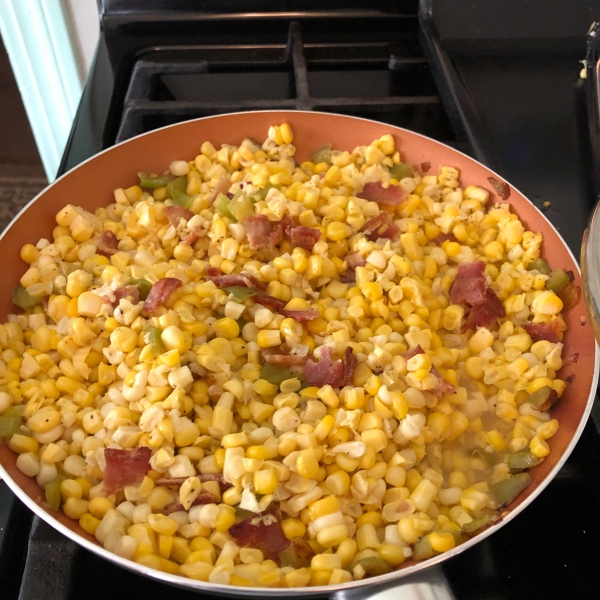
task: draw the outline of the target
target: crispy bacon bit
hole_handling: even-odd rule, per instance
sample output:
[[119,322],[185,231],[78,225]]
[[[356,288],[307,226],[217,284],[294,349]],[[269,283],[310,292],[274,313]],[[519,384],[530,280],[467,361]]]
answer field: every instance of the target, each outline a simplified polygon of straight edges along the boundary
[[349,269],[355,269],[360,266],[366,266],[366,259],[357,251],[354,252],[351,252],[346,255],[345,260]]
[[[580,286],[576,286],[571,283],[563,289],[556,293],[563,303],[563,308],[562,312],[567,313],[578,304],[581,296],[581,290]],[[573,273],[568,271],[567,273]]]
[[508,198],[510,194],[510,189],[507,183],[499,180],[494,177],[488,177],[489,182],[494,189],[498,196],[504,200]]
[[324,345],[321,349],[321,354],[318,363],[309,358],[303,369],[303,374],[310,385],[321,387],[328,384],[334,387],[342,387],[351,383],[356,365],[356,358],[353,353],[351,347],[347,347],[342,360],[333,361],[331,357],[332,353],[332,348]]
[[345,351],[342,360],[342,375],[340,383],[340,387],[353,384],[353,378],[357,363],[357,359],[353,352],[352,348],[348,346]]
[[581,316],[580,319],[580,324],[581,326],[585,326],[587,324],[587,320],[585,316]]
[[186,236],[181,239],[181,243],[190,246],[194,244],[198,239],[204,228],[200,226],[195,226]]
[[[220,288],[231,287],[237,286],[250,288],[258,290],[265,290],[266,286],[260,282],[252,275],[247,273],[224,275],[218,275],[218,269],[209,267],[206,270],[207,277]],[[211,269],[216,269],[217,274],[213,274],[216,272]]]
[[114,254],[118,251],[118,245],[119,241],[115,234],[111,231],[107,230],[102,233],[97,243],[96,253],[104,256],[108,258]]
[[568,375],[565,379],[566,382],[571,383],[575,380],[576,376],[575,374]]
[[420,168],[423,173],[427,173],[429,171],[431,167],[431,163],[429,162],[424,162],[420,164]]
[[339,276],[342,283],[354,283],[356,280],[355,273],[355,269],[360,266],[366,266],[366,259],[357,251],[346,254],[345,261],[347,265],[347,270]]
[[270,222],[266,215],[258,214],[246,217],[244,224],[245,231],[249,241],[250,248],[255,250],[261,248],[272,248],[282,239],[284,227],[281,222]]
[[433,241],[437,246],[441,246],[445,241],[449,240],[455,242],[459,242],[453,234],[446,234],[442,233],[437,236],[437,237],[433,239]]
[[558,334],[566,330],[565,326],[560,320],[556,319],[547,324],[543,322],[535,324],[530,323],[526,323],[522,326],[531,337],[534,342],[545,340],[554,343],[558,343],[560,340]]
[[[206,504],[211,504],[216,502],[216,497],[211,493],[206,491],[202,491],[192,502],[191,507]],[[185,511],[186,510],[182,504],[178,503],[170,504],[164,511],[164,515],[168,515],[175,512]]]
[[438,384],[434,388],[429,391],[436,396],[441,397],[445,396],[447,394],[453,394],[456,390],[455,386],[443,378],[433,366],[430,371],[430,372],[438,378]]
[[182,283],[178,278],[161,278],[152,287],[144,304],[144,312],[152,314],[161,305],[166,302],[174,291],[181,287]]
[[163,209],[163,213],[173,227],[177,227],[179,224],[181,219],[185,220],[186,222],[194,216],[194,213],[185,208],[181,206],[176,205],[174,206],[168,206]]
[[319,311],[315,308],[307,310],[292,310],[280,309],[279,312],[282,315],[287,318],[291,318],[299,322],[310,321],[315,319],[320,316]]
[[106,463],[104,471],[104,492],[108,495],[121,491],[125,486],[139,484],[151,467],[149,463],[152,453],[150,448],[144,447],[126,450],[111,448],[104,449],[104,455]]
[[275,561],[278,565],[281,563],[280,554],[289,547],[290,541],[285,537],[281,524],[281,514],[279,510],[274,507],[262,513],[253,515],[234,525],[229,529],[229,533],[240,547],[249,547],[261,550],[265,558]]
[[111,305],[115,308],[119,306],[120,300],[124,298],[131,297],[131,303],[136,305],[139,301],[140,292],[138,285],[128,285],[117,288],[114,292],[115,300]]
[[421,346],[417,345],[416,347],[403,354],[404,359],[407,361],[411,358],[419,354],[423,354],[425,353]]
[[283,354],[265,354],[263,350],[263,356],[266,362],[279,366],[287,367],[292,366],[298,365],[302,365],[305,363],[306,359],[297,355]]
[[251,299],[256,303],[275,309],[276,311],[280,311],[286,304],[285,302],[269,295],[263,294],[258,294]]
[[373,201],[380,205],[383,204],[395,206],[401,205],[405,198],[406,194],[400,186],[396,185],[389,185],[386,189],[379,180],[375,182],[370,182],[365,184],[361,193],[358,194],[358,197],[369,201]]
[[298,247],[311,251],[314,245],[320,240],[321,234],[318,230],[312,228],[301,226],[286,229],[286,232],[290,237],[292,245]]
[[563,367],[569,366],[574,363],[578,363],[579,353],[573,353],[575,354],[571,355],[564,360],[562,364]]
[[223,193],[226,194],[231,186],[231,182],[228,178],[224,177],[218,181],[213,190],[207,200],[212,204],[216,199],[219,193]]
[[385,212],[381,212],[378,216],[371,219],[364,224],[361,230],[366,236],[369,241],[376,241],[380,238],[386,238],[396,241],[399,237],[400,229],[392,220],[389,213]]
[[450,299],[453,304],[459,304],[465,302],[473,306],[485,302],[486,298],[485,292],[486,288],[485,265],[485,261],[459,263],[456,277],[450,288]]
[[469,329],[474,329],[477,327],[485,327],[490,328],[496,323],[497,319],[505,316],[505,312],[504,305],[492,290],[488,288],[485,292],[486,299],[483,303],[473,306],[466,320],[461,329],[462,334]]

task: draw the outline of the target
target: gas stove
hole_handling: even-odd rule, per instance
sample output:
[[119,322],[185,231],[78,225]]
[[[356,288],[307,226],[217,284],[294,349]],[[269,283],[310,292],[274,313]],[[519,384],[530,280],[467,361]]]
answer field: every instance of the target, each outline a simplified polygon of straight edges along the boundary
[[[60,175],[104,148],[155,128],[198,117],[245,110],[298,109],[347,114],[374,119],[422,133],[465,152],[499,172],[544,211],[576,255],[595,197],[584,79],[580,79],[581,61],[585,56],[587,29],[600,15],[598,3],[503,0],[474,0],[467,5],[459,0],[387,1],[325,3],[308,0],[236,0],[225,4],[211,0],[101,0],[102,35],[60,170]],[[502,529],[457,557],[387,588],[373,588],[339,598],[497,600],[530,597],[598,597],[600,570],[596,565],[596,542],[600,537],[600,441],[598,409],[594,411],[578,445],[557,477],[530,507]],[[32,515],[0,481],[0,587],[3,598],[25,600],[103,599],[109,594],[132,599],[154,597],[183,600],[211,596],[174,588],[130,573],[83,550]],[[589,127],[598,136],[597,115]]]

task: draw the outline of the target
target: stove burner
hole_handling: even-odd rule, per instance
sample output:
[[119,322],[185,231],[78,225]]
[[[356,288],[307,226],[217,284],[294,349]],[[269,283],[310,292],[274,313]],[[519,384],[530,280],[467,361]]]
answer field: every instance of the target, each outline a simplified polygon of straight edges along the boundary
[[123,115],[116,142],[122,141],[146,131],[185,120],[224,113],[251,110],[314,110],[347,114],[382,120],[448,141],[453,138],[425,58],[416,39],[397,42],[358,42],[346,44],[303,43],[300,22],[291,22],[289,28],[287,44],[170,47],[166,46],[149,52],[136,62],[124,103]]

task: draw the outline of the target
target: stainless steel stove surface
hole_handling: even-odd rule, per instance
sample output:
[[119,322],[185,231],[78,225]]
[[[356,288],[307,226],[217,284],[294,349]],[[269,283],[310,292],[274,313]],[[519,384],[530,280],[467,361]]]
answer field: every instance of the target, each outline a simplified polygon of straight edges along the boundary
[[[466,9],[459,0],[431,0],[419,6],[413,1],[342,2],[329,6],[311,0],[230,2],[226,11],[218,2],[204,1],[200,11],[192,0],[105,0],[102,4],[102,39],[61,166],[62,173],[107,146],[154,128],[192,118],[240,110],[288,108],[342,113],[371,118],[417,131],[463,150],[495,169],[544,210],[578,256],[581,237],[594,201],[584,84],[579,80],[580,61],[585,55],[585,34],[593,18],[600,19],[600,7],[582,0],[565,5],[534,0],[473,0]],[[594,415],[567,464],[540,497],[511,523],[471,549],[416,578],[403,580],[386,590],[370,590],[351,596],[355,598],[499,599],[557,597],[595,598],[600,587],[600,569],[596,567],[597,541],[600,537],[600,437]],[[175,588],[132,574],[81,549],[29,513],[0,482],[0,583],[3,598],[63,600],[160,597],[184,600],[209,596]]]

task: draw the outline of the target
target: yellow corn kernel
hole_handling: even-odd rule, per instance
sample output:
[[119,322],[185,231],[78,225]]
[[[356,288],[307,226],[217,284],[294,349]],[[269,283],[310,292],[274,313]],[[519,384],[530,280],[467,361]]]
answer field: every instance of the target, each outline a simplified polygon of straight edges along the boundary
[[536,434],[531,440],[529,446],[531,451],[535,456],[539,458],[543,458],[547,456],[550,452],[550,448],[546,441],[542,439]]
[[433,532],[427,536],[433,550],[437,552],[445,552],[450,550],[454,548],[456,543],[454,536],[450,533],[437,532]]
[[300,519],[289,518],[282,521],[281,524],[282,528],[287,539],[291,539],[295,537],[304,537],[307,527]]

